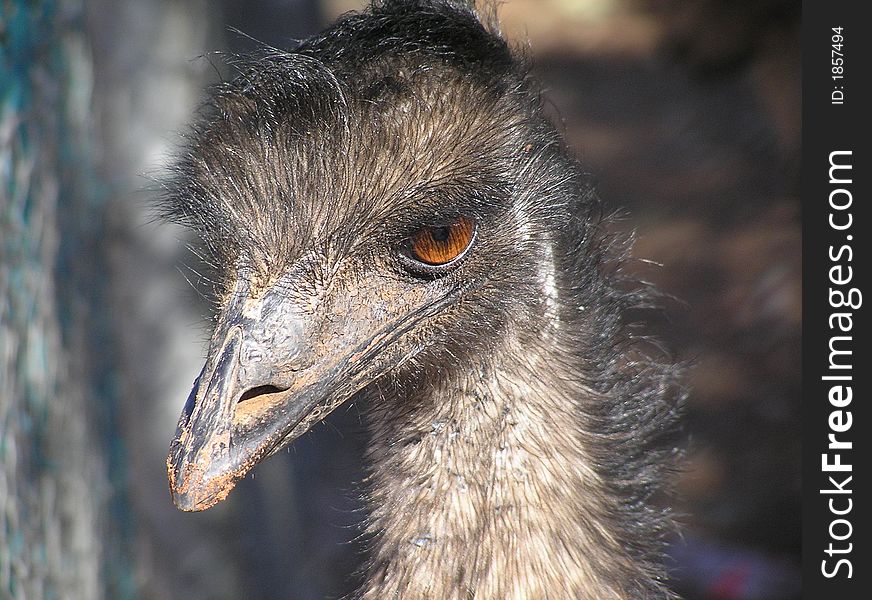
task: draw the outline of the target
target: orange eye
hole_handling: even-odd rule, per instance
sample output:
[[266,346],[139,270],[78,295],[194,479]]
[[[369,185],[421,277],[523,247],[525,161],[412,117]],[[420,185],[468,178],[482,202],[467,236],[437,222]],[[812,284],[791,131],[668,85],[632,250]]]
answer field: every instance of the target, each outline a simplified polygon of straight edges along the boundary
[[410,251],[413,258],[429,266],[441,266],[451,262],[460,257],[469,246],[475,233],[475,222],[470,218],[463,216],[444,226],[431,226],[423,228],[410,238]]

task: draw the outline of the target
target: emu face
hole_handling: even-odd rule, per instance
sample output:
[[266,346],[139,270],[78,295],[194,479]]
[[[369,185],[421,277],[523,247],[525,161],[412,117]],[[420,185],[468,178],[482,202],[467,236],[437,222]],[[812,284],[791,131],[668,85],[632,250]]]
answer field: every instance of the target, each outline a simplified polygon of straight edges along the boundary
[[[471,16],[433,14],[422,21],[423,34],[398,21],[377,40],[371,31],[358,41],[358,56],[343,58],[330,35],[362,31],[362,25],[342,25],[293,53],[264,56],[246,65],[237,80],[219,87],[212,98],[210,114],[194,132],[171,187],[171,212],[198,232],[221,273],[218,314],[205,365],[183,411],[167,462],[174,502],[184,510],[203,510],[220,501],[259,461],[282,448],[355,393],[378,386],[422,385],[426,378],[463,365],[472,354],[486,352],[509,325],[521,326],[541,313],[543,260],[551,255],[555,225],[564,213],[557,196],[569,177],[555,167],[554,139],[520,77],[513,74],[507,50]],[[437,26],[466,36],[463,55],[432,49],[420,37],[441,36]]]

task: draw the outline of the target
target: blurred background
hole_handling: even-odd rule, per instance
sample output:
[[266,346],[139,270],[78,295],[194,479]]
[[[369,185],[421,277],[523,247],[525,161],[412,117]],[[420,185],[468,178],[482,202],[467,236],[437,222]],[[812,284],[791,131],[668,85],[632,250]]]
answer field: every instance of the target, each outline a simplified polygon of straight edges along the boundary
[[[217,79],[213,51],[248,51],[255,43],[230,27],[276,47],[287,47],[362,3],[354,0],[3,0],[0,4],[0,598],[306,599],[337,598],[355,588],[362,549],[354,542],[362,510],[355,491],[364,439],[357,413],[341,409],[290,449],[260,466],[227,501],[206,513],[182,514],[171,505],[163,462],[177,418],[204,355],[206,309],[185,280],[184,231],[155,222],[148,174],[158,176],[207,85]],[[799,2],[782,0],[508,0],[499,8],[505,34],[531,54],[554,116],[590,172],[609,208],[627,210],[617,227],[637,231],[636,255],[658,263],[638,266],[640,277],[654,282],[671,297],[649,325],[679,360],[690,362],[686,468],[676,476],[676,509],[685,533],[671,545],[673,586],[688,599],[798,599],[800,591],[800,210],[799,206],[800,104]]]

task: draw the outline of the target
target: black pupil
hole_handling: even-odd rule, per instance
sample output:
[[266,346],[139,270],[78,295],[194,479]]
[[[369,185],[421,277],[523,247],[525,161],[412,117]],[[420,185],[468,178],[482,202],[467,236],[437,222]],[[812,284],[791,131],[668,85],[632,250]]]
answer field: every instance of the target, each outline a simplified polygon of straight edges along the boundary
[[441,227],[434,227],[431,231],[431,235],[434,241],[439,242],[443,242],[447,241],[450,235],[450,226],[443,226]]

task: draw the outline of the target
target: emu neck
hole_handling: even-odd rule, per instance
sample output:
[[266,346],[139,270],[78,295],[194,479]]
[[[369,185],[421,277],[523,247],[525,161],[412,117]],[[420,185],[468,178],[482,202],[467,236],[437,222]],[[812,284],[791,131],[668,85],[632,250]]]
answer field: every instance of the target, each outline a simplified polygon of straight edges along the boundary
[[538,344],[534,352],[517,341],[506,345],[486,364],[475,365],[475,375],[418,392],[416,398],[384,398],[386,406],[373,416],[371,532],[375,535],[371,572],[363,597],[367,599],[402,598],[478,599],[539,598],[627,598],[624,581],[639,575],[609,529],[607,517],[611,504],[586,449],[579,420],[585,393],[581,385],[558,377],[552,365],[560,364],[554,343]]

